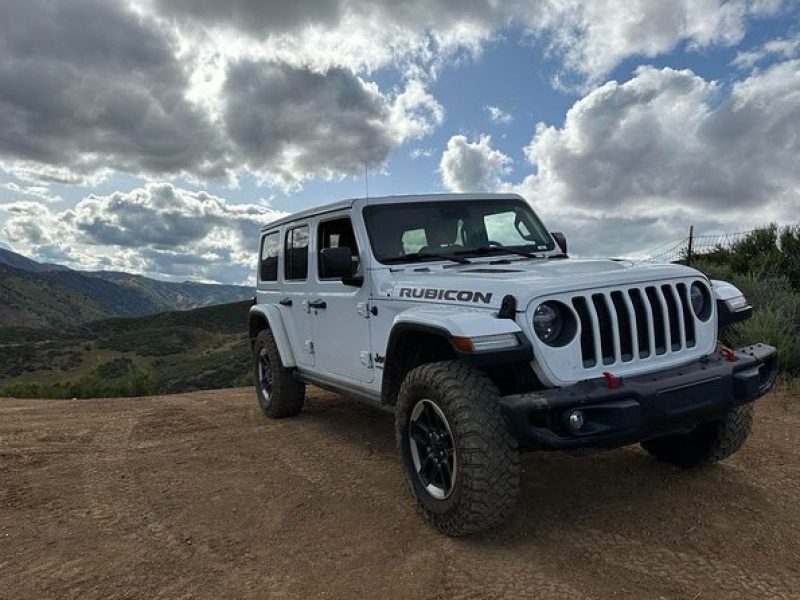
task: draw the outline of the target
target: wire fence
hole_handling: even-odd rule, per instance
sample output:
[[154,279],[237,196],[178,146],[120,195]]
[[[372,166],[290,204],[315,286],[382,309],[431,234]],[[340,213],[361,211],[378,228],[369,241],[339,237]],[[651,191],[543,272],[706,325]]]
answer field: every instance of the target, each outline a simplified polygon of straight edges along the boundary
[[691,262],[692,258],[718,249],[729,250],[756,232],[769,229],[769,225],[749,230],[696,235],[692,225],[686,237],[676,240],[667,241],[652,249],[644,255],[645,260],[656,262],[671,262],[682,261]]

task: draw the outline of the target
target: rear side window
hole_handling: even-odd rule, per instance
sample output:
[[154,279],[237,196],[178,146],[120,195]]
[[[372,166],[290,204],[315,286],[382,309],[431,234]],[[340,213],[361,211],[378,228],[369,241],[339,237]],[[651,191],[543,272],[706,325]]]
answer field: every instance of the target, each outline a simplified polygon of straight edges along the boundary
[[262,241],[260,268],[260,279],[263,281],[272,282],[277,281],[278,273],[278,258],[280,247],[280,233],[276,231],[265,235]]
[[303,280],[307,278],[308,266],[309,226],[301,226],[288,230],[286,236],[286,246],[284,262],[285,267],[284,272],[284,278],[287,280]]

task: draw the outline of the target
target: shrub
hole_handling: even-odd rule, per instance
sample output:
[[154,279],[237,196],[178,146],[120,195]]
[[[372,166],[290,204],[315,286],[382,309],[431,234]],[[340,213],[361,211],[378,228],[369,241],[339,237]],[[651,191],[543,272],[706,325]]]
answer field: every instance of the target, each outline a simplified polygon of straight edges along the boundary
[[791,226],[780,228],[773,224],[765,228],[754,231],[728,248],[718,247],[710,251],[698,255],[692,265],[714,265],[718,267],[725,267],[737,274],[751,274],[757,277],[783,277],[795,290],[800,291],[800,226]]
[[762,342],[775,346],[778,350],[780,367],[783,372],[794,375],[800,374],[800,293],[786,276],[780,274],[762,275],[751,272],[739,274],[729,265],[706,261],[704,257],[692,265],[714,278],[728,281],[741,290],[755,310],[751,319],[721,331],[722,341],[729,346],[738,347],[758,342]]
[[106,380],[92,375],[82,377],[78,380],[49,383],[17,383],[7,386],[3,391],[3,395],[21,398],[42,398],[55,399],[113,397],[132,397],[150,395],[156,393],[158,388],[158,381],[150,371],[136,370],[126,378],[115,380]]
[[124,377],[133,374],[135,369],[134,363],[130,358],[124,357],[113,359],[98,366],[96,370],[97,375],[102,378],[112,379]]

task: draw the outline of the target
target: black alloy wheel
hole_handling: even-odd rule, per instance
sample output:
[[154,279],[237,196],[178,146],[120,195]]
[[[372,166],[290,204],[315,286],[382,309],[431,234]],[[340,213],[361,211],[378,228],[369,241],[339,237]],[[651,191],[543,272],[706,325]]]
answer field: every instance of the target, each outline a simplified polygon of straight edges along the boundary
[[450,496],[456,483],[457,464],[453,435],[449,424],[444,414],[438,406],[429,399],[423,398],[417,402],[412,411],[409,421],[409,439],[411,456],[416,473],[424,489],[435,499],[444,500]]
[[261,348],[258,357],[257,367],[258,371],[259,390],[263,400],[264,407],[267,408],[271,405],[272,389],[272,368],[268,352],[266,348]]

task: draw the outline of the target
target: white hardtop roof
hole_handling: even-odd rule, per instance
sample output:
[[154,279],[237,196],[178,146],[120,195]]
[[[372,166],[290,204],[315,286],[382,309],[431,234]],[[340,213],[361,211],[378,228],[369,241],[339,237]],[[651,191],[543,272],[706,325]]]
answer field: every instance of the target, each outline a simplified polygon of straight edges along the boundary
[[342,200],[297,212],[264,225],[262,231],[313,216],[351,208],[356,203],[367,205],[390,204],[408,202],[444,201],[453,200],[508,199],[524,200],[520,195],[512,193],[459,193],[455,194],[432,194],[410,195],[399,195]]

